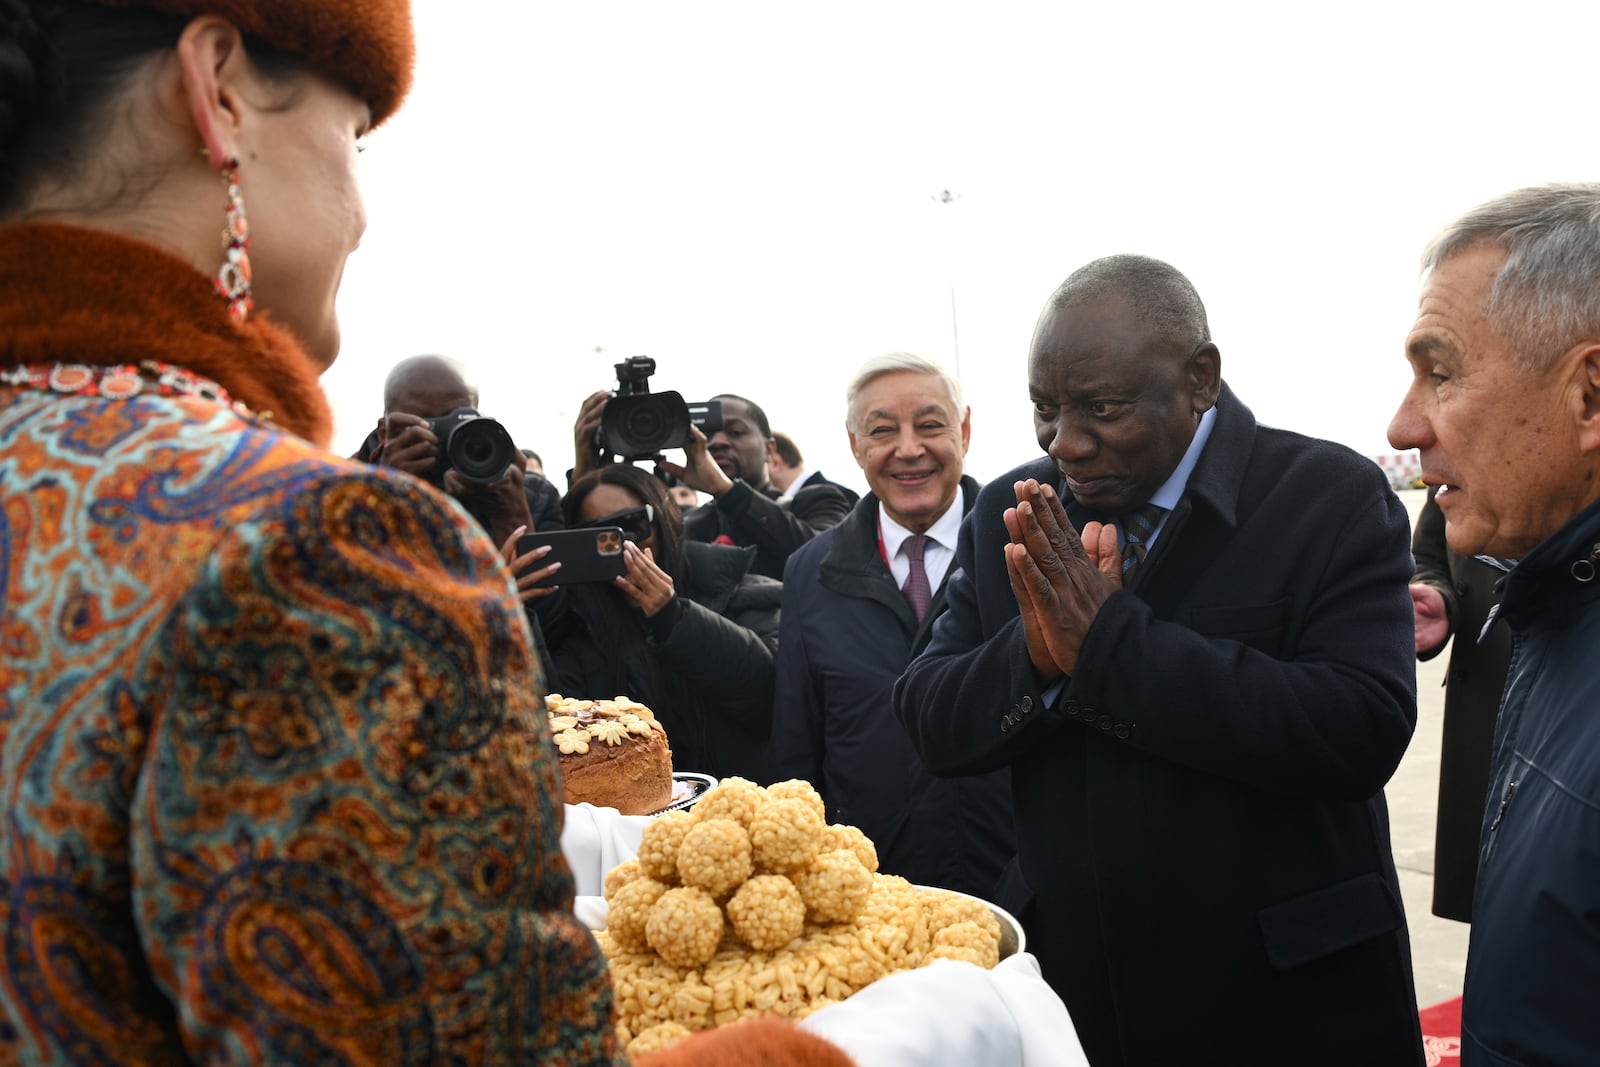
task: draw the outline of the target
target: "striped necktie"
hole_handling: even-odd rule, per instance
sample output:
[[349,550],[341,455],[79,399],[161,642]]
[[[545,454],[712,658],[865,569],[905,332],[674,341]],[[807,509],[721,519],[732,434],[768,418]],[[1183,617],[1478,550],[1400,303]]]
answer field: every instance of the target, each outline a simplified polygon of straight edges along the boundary
[[1160,524],[1166,509],[1154,504],[1147,504],[1142,507],[1123,516],[1124,544],[1121,555],[1123,587],[1130,587],[1147,554],[1149,542]]

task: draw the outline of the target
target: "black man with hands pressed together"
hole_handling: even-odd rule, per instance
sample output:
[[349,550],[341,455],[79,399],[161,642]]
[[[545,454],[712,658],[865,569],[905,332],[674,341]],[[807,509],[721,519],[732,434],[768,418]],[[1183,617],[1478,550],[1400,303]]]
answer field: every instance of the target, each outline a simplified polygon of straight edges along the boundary
[[1139,256],[1113,256],[1080,268],[1050,297],[1036,328],[1028,367],[1036,432],[1046,454],[985,487],[962,529],[946,612],[894,691],[895,710],[933,773],[962,776],[1010,766],[1019,855],[997,901],[1021,917],[1047,979],[1067,1004],[1094,1067],[1280,1062],[1288,1049],[1298,1064],[1420,1064],[1423,1058],[1404,919],[1382,794],[1416,721],[1408,516],[1374,463],[1340,446],[1261,426],[1221,378],[1221,360],[1195,287],[1172,266]]

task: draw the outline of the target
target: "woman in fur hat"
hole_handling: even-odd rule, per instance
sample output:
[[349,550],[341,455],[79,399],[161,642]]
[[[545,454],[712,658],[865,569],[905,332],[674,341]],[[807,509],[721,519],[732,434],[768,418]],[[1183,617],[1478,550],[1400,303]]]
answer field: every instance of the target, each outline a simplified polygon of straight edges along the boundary
[[[340,347],[334,294],[365,223],[354,167],[359,138],[396,109],[410,79],[412,40],[407,0],[0,0],[0,793],[1,1063],[618,1063],[608,979],[592,937],[571,916],[573,882],[558,849],[559,813],[537,664],[505,566],[465,513],[418,481],[329,455],[330,414],[317,380]],[[697,1062],[742,1062],[746,1035],[709,1034]],[[771,1036],[778,1050],[830,1049],[794,1031]]]

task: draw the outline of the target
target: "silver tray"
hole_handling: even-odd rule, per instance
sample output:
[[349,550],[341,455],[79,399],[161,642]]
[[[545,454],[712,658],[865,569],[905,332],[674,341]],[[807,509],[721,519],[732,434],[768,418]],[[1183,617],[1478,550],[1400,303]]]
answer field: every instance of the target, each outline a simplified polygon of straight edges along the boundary
[[694,772],[673,772],[672,801],[668,805],[648,814],[655,816],[690,808],[702,796],[717,784],[717,779],[707,775]]
[[917,885],[919,891],[938,890],[981,903],[995,915],[1000,925],[999,959],[1003,960],[1025,950],[1025,934],[1019,921],[1007,911],[988,901],[968,894],[936,887]]

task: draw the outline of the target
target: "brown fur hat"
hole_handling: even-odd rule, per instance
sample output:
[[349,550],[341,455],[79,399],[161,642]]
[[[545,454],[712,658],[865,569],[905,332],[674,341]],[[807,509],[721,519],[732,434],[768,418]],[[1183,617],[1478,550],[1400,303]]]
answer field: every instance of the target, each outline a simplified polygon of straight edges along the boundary
[[396,111],[411,85],[415,49],[409,0],[96,0],[107,7],[143,6],[176,15],[216,14],[230,20],[241,32],[303,58],[321,73],[354,89],[370,106],[376,126]]

